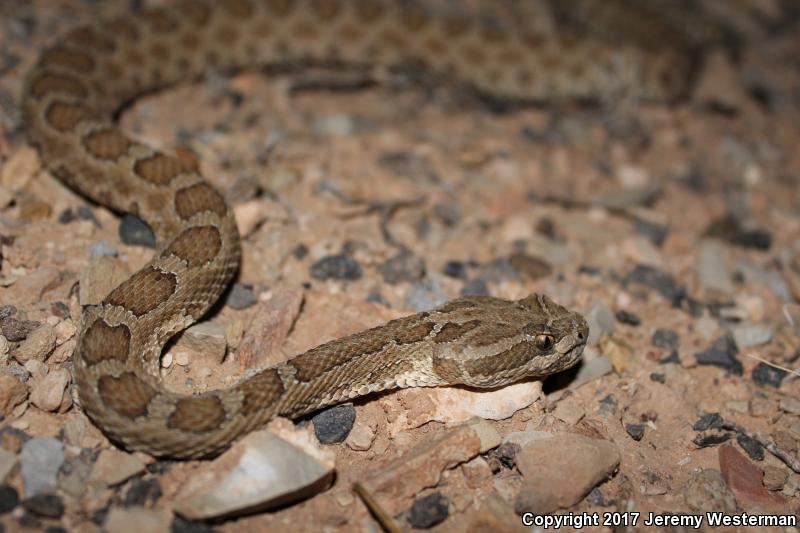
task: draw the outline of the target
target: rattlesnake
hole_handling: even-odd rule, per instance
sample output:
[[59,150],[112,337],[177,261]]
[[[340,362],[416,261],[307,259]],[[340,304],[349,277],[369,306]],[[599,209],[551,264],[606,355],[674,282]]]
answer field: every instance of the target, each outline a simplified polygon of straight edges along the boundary
[[238,437],[278,415],[296,416],[339,401],[388,388],[456,384],[492,388],[529,376],[544,376],[572,366],[581,355],[589,329],[584,318],[537,294],[515,302],[486,297],[468,297],[323,345],[260,372],[229,389],[189,396],[168,392],[158,380],[159,359],[164,342],[204,314],[234,276],[240,259],[239,238],[232,213],[220,194],[181,159],[137,142],[118,129],[112,118],[119,108],[141,93],[196,77],[206,71],[278,62],[316,60],[391,66],[412,60],[472,88],[501,98],[529,100],[594,97],[633,89],[637,97],[671,99],[685,87],[688,61],[675,51],[555,34],[545,36],[500,30],[467,17],[437,15],[413,2],[374,0],[182,0],[169,7],[146,10],[71,31],[43,53],[27,79],[23,95],[24,119],[29,139],[55,176],[90,198],[117,211],[133,213],[149,223],[160,245],[151,262],[111,292],[100,305],[85,309],[74,359],[75,379],[84,413],[112,439],[128,448],[160,456],[191,458],[217,454]]

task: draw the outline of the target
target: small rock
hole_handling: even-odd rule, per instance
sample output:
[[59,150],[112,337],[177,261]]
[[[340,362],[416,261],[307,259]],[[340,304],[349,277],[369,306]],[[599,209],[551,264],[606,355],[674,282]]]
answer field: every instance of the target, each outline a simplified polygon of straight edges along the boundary
[[760,362],[753,370],[751,376],[754,381],[759,384],[771,386],[775,388],[779,388],[783,379],[789,374],[784,370],[762,362]]
[[227,340],[225,330],[215,322],[205,321],[196,324],[184,331],[179,343],[200,354],[206,355],[212,359],[220,362],[224,359],[227,348]]
[[237,228],[241,237],[244,238],[248,236],[260,226],[268,217],[272,206],[267,202],[262,199],[254,199],[246,202],[237,204],[233,208],[234,217],[236,222]]
[[142,507],[132,507],[124,509],[117,507],[112,507],[108,513],[103,524],[103,530],[112,533],[171,533],[169,514],[162,510],[156,509],[150,509]]
[[451,260],[446,263],[442,271],[444,275],[450,277],[458,279],[466,279],[467,275],[467,270],[465,262]]
[[426,279],[411,285],[407,290],[404,296],[404,306],[415,311],[422,311],[431,309],[448,301],[448,295],[436,279]]
[[425,262],[415,255],[407,251],[401,251],[381,264],[378,268],[378,270],[387,284],[396,284],[404,282],[415,282],[423,278],[426,272]]
[[22,320],[13,317],[9,317],[0,321],[0,326],[3,335],[8,341],[15,342],[23,341],[30,333],[40,326],[40,323],[36,321]]
[[122,502],[124,507],[139,506],[151,507],[162,497],[162,491],[158,478],[137,478],[132,480]]
[[525,480],[515,503],[514,510],[519,514],[530,512],[537,514],[550,514],[558,509],[571,507],[583,498],[601,481],[605,479],[615,471],[620,461],[620,454],[616,446],[609,441],[594,439],[578,434],[551,434],[548,438],[535,439],[524,445],[516,458],[517,467]]
[[118,251],[115,246],[105,241],[100,241],[90,247],[89,254],[90,258],[94,258],[100,256],[118,257]]
[[720,471],[712,469],[703,469],[693,474],[684,489],[684,501],[691,510],[698,513],[713,512],[721,512],[729,514],[735,513],[737,509],[736,499],[726,484]]
[[768,491],[764,486],[762,482],[764,474],[762,470],[752,463],[740,452],[730,444],[722,444],[718,450],[720,467],[724,480],[736,496],[737,501],[745,510],[760,507],[770,511],[779,512],[787,508],[788,502],[782,495]]
[[306,442],[306,450],[316,450],[314,456],[268,431],[263,430],[250,433],[218,458],[196,470],[182,487],[175,499],[174,507],[177,512],[191,520],[237,515],[288,503],[314,494],[325,488],[330,482],[334,466],[332,454],[323,451]]
[[8,475],[13,469],[17,464],[18,461],[16,455],[8,451],[0,445],[0,486],[4,483]]
[[523,253],[514,253],[507,260],[523,281],[534,281],[541,278],[549,276],[552,272],[552,268],[550,264],[543,259]]
[[117,258],[106,256],[97,256],[90,259],[87,268],[81,273],[79,287],[79,302],[83,306],[100,304],[107,295],[130,276],[125,264]]
[[9,373],[0,372],[0,413],[5,417],[9,417],[13,413],[15,408],[26,400],[28,396],[28,389],[21,381]]
[[225,302],[228,307],[239,310],[248,308],[258,301],[251,285],[239,283],[234,283],[227,297]]
[[372,445],[376,436],[375,429],[366,423],[361,422],[357,420],[352,429],[347,437],[346,442],[347,446],[356,451],[367,451]]
[[771,326],[764,324],[750,324],[748,325],[741,325],[734,328],[732,332],[734,340],[739,350],[768,343],[772,340],[773,330]]
[[584,315],[589,325],[589,336],[587,340],[587,345],[590,346],[596,345],[598,340],[603,336],[613,332],[615,324],[615,318],[614,314],[604,300],[597,300]]
[[726,249],[720,242],[711,240],[704,240],[699,246],[697,261],[697,274],[700,286],[706,299],[712,301],[725,301],[734,291],[730,273],[726,260]]
[[645,433],[645,424],[627,424],[625,427],[626,431],[633,440],[637,441],[641,441]]
[[656,347],[667,349],[675,352],[679,346],[679,334],[673,330],[657,329],[654,333],[651,340],[651,344]]
[[10,486],[0,484],[0,515],[7,513],[16,508],[19,502],[19,497],[16,489]]
[[748,455],[752,459],[758,461],[764,461],[764,447],[760,442],[748,436],[741,434],[737,436],[737,441],[742,448]]
[[96,461],[92,467],[88,482],[91,484],[105,486],[105,487],[117,485],[133,476],[138,474],[144,471],[145,465],[134,455],[111,448],[101,451]]
[[59,470],[64,460],[64,450],[60,441],[56,439],[47,437],[34,437],[23,444],[20,454],[21,471],[24,484],[24,493],[26,498],[37,495],[55,492],[57,485],[57,478]]
[[27,338],[23,341],[14,353],[14,358],[22,364],[30,360],[44,361],[55,347],[56,341],[56,333],[54,328],[47,324],[43,324],[28,334]]
[[760,229],[748,229],[743,227],[739,219],[732,215],[727,215],[712,222],[706,230],[705,235],[711,237],[720,238],[732,244],[748,248],[752,248],[760,250],[768,250],[772,242],[772,234],[768,231]]
[[800,493],[800,474],[793,473],[789,475],[789,476],[783,487],[782,494],[788,497],[793,497]]
[[482,278],[478,277],[466,281],[460,292],[460,296],[489,296],[490,294],[486,281]]
[[408,522],[413,528],[420,529],[428,529],[442,522],[448,517],[449,513],[448,506],[449,502],[446,496],[439,492],[435,492],[427,496],[415,500],[408,512]]
[[71,406],[72,402],[68,387],[71,380],[71,374],[66,368],[57,368],[52,370],[46,375],[38,379],[34,379],[31,386],[32,390],[30,397],[32,403],[37,407],[45,411],[52,412],[64,412]]
[[724,420],[718,412],[713,412],[711,413],[707,413],[701,416],[692,426],[694,431],[706,431],[710,429],[717,429],[722,427]]
[[763,483],[766,488],[771,491],[781,491],[783,488],[789,476],[789,472],[785,469],[780,467],[769,465],[764,465],[764,476]]
[[310,271],[311,276],[316,279],[321,280],[337,279],[338,280],[356,280],[361,278],[363,274],[362,268],[356,260],[343,254],[338,254],[325,257],[317,261],[311,266]]
[[320,443],[325,444],[329,444],[341,442],[346,439],[352,428],[356,418],[356,413],[352,403],[346,403],[331,407],[319,413],[312,418],[314,425],[315,434]]
[[38,494],[25,499],[21,502],[25,509],[36,515],[49,518],[60,518],[64,512],[64,505],[60,497],[54,494]]
[[64,440],[68,446],[81,447],[87,432],[87,425],[86,418],[82,416],[74,416],[67,421],[63,428]]
[[780,398],[779,406],[780,410],[792,414],[796,415],[800,415],[800,401],[796,397],[785,396]]
[[461,465],[461,469],[466,481],[467,486],[473,489],[477,488],[484,484],[487,480],[491,479],[493,475],[492,471],[488,463],[484,458],[479,456]]
[[32,222],[46,220],[52,215],[52,208],[48,203],[32,198],[22,198],[19,202],[19,216],[22,221]]
[[741,375],[744,371],[741,362],[734,356],[739,352],[732,338],[728,336],[724,336],[719,338],[707,349],[702,352],[696,353],[695,357],[699,365],[712,365],[721,367],[735,374]]
[[671,275],[655,267],[648,265],[638,264],[622,280],[623,286],[634,285],[641,285],[655,289],[675,306],[679,305],[686,297],[687,293],[685,287],[677,283]]
[[625,310],[618,310],[615,314],[616,320],[622,323],[633,326],[639,326],[641,323],[641,319],[635,314],[629,311]]
[[135,245],[150,248],[155,248],[156,242],[155,236],[149,226],[139,218],[131,214],[123,214],[119,228],[119,235],[122,242],[128,245]]
[[654,372],[649,375],[651,381],[662,384],[666,383],[666,375],[663,373],[658,373]]

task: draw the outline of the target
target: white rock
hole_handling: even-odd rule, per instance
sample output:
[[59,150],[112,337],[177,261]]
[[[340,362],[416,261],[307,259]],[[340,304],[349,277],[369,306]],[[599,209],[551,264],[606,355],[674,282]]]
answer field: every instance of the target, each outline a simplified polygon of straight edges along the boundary
[[751,347],[769,343],[773,336],[773,328],[765,324],[744,324],[734,328],[732,332],[734,340],[738,348],[741,350]]
[[294,445],[268,431],[263,430],[251,433],[214,461],[204,465],[187,481],[178,494],[173,505],[175,510],[190,520],[242,514],[283,504],[310,496],[325,488],[331,482],[334,465],[333,454],[328,454],[329,460],[322,462],[310,456]]

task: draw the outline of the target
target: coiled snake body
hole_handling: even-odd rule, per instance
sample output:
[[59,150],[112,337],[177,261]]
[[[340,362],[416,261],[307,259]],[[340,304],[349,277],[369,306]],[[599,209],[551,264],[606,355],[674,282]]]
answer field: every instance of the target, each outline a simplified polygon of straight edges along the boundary
[[159,247],[150,263],[111,292],[100,305],[85,310],[74,360],[76,382],[84,411],[109,437],[131,449],[183,459],[217,454],[238,437],[277,415],[297,416],[326,405],[371,392],[397,387],[461,384],[493,388],[528,376],[548,375],[573,365],[581,355],[588,331],[584,318],[537,294],[514,302],[485,297],[462,298],[430,311],[395,320],[388,324],[325,344],[250,377],[230,389],[189,396],[168,392],[158,380],[159,356],[166,340],[202,316],[230,281],[239,264],[239,238],[232,214],[221,195],[180,159],[131,139],[116,126],[112,116],[121,106],[143,92],[193,78],[208,70],[307,59],[392,66],[412,59],[476,89],[504,98],[541,100],[556,97],[594,97],[628,86],[647,98],[670,98],[679,88],[684,66],[679,55],[593,40],[499,31],[466,18],[432,15],[416,3],[375,0],[180,0],[170,7],[153,9],[76,29],[45,51],[28,77],[22,101],[27,134],[52,172],[67,184],[105,206],[142,217],[155,232]]

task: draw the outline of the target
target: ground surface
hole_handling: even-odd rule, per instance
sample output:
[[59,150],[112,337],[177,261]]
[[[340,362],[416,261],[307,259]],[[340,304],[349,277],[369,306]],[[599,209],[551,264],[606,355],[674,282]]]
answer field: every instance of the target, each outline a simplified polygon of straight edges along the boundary
[[[581,485],[590,494],[564,506],[570,512],[696,513],[714,509],[731,513],[792,514],[800,510],[800,474],[762,446],[770,443],[796,464],[800,438],[800,381],[780,368],[796,368],[800,350],[800,91],[798,30],[768,36],[755,26],[734,62],[727,51],[710,52],[690,99],[672,106],[627,103],[589,108],[571,105],[497,113],[456,92],[391,84],[349,91],[297,90],[320,80],[305,73],[275,77],[259,72],[214,77],[139,100],[121,119],[127,130],[156,145],[183,149],[233,204],[244,236],[242,268],[235,288],[208,319],[217,325],[173,344],[165,355],[163,377],[172,388],[195,392],[231,384],[249,368],[262,366],[331,339],[466,293],[516,298],[538,291],[586,314],[593,331],[583,374],[550,381],[541,397],[527,389],[512,399],[491,396],[482,408],[503,445],[469,456],[433,446],[450,461],[422,454],[418,445],[453,438],[452,415],[439,413],[442,391],[402,391],[356,401],[354,427],[344,442],[318,445],[336,458],[333,486],[302,503],[208,525],[219,531],[287,529],[376,531],[378,526],[351,484],[368,481],[395,459],[408,460],[408,472],[397,474],[415,489],[392,500],[380,501],[403,527],[432,525],[435,531],[510,529],[518,520],[515,510],[540,509],[557,488],[537,485],[537,468],[564,462],[565,447],[529,444],[544,434],[579,434],[613,446],[581,448],[565,462],[600,478],[583,480],[571,470],[550,484]],[[23,74],[49,36],[101,12],[119,10],[124,2],[47,2],[0,6],[0,321],[0,531],[58,528],[81,531],[130,526],[202,532],[174,514],[173,505],[187,479],[214,466],[205,462],[173,463],[117,451],[81,413],[70,386],[70,361],[82,305],[103,297],[110,284],[145,264],[153,250],[120,242],[120,219],[63,187],[43,169],[20,131],[18,105]],[[786,16],[767,0],[752,3],[767,27]],[[347,433],[349,407],[330,423]],[[283,431],[320,431],[323,419]],[[438,467],[443,473],[429,482],[413,480]],[[343,79],[326,73],[321,84],[330,87]]]

